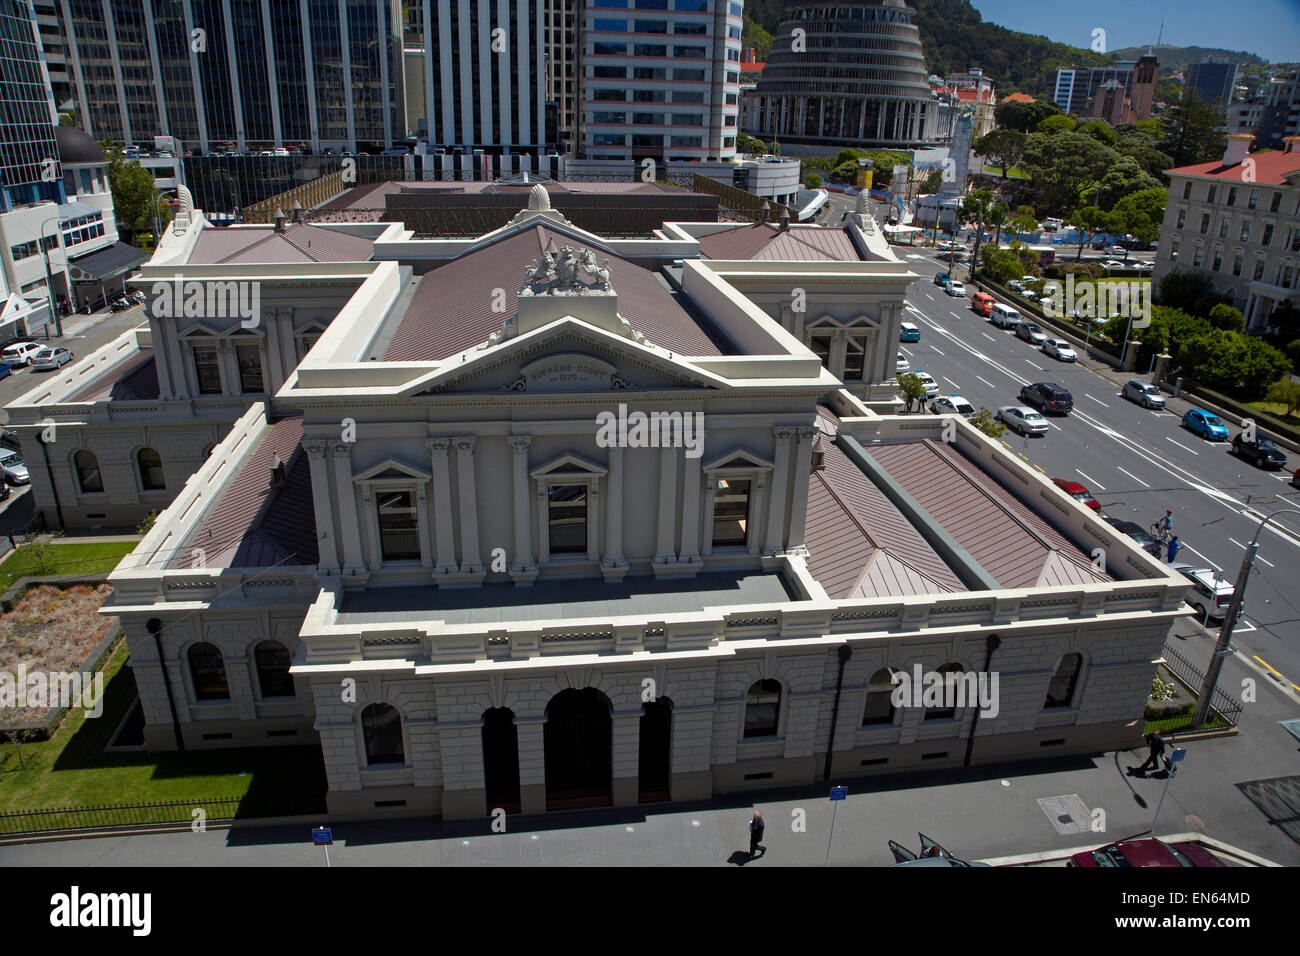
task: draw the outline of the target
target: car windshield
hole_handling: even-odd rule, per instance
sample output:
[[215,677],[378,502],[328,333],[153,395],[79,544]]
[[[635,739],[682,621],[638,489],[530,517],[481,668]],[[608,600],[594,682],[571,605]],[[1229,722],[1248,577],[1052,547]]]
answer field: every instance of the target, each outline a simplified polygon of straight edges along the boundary
[[1023,412],[1022,413],[1023,418],[1028,421],[1042,421],[1043,417],[1037,412],[1031,410]]
[[18,453],[11,451],[0,453],[0,465],[11,467],[24,464],[24,461]]
[[35,358],[42,358],[51,356],[53,354],[53,350],[46,348],[42,348],[36,353]]
[[1264,450],[1271,450],[1275,448],[1274,442],[1266,438],[1262,438],[1257,442],[1259,449]]
[[1028,324],[1027,327],[1028,331],[1032,333],[1040,333],[1042,332],[1041,328],[1034,324]]
[[1091,494],[1085,491],[1072,492],[1072,497],[1080,501],[1086,501],[1091,500]]
[[1094,851],[1091,855],[1094,862],[1098,867],[1131,867],[1132,865],[1123,855],[1118,846],[1113,845]]
[[1218,416],[1208,415],[1205,418],[1205,422],[1212,427],[1220,427],[1224,424],[1216,417]]

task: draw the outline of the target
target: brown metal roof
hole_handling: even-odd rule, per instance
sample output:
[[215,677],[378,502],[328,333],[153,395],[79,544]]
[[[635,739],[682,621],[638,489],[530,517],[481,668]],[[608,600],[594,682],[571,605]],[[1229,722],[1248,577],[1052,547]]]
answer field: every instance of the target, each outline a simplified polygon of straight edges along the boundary
[[137,355],[88,384],[68,398],[67,402],[84,403],[111,401],[152,401],[160,397],[160,390],[153,348],[142,348]]
[[[319,208],[317,212],[329,212],[346,209],[385,208],[387,195],[405,192],[428,192],[432,194],[519,194],[522,208],[533,185],[504,185],[491,181],[470,181],[436,182],[414,181],[391,181],[352,188]],[[601,182],[557,181],[544,185],[550,194],[573,193],[625,194],[630,193],[676,193],[681,191],[660,184],[637,181],[605,181]]]
[[946,444],[927,440],[869,446],[868,452],[1002,587],[1018,587],[1085,584],[1111,580],[1110,576],[1096,571],[1088,554],[973,463]]
[[[569,235],[540,226],[532,226],[468,253],[423,276],[382,359],[386,361],[436,361],[486,341],[516,309],[516,297],[526,266],[545,252],[568,244],[585,248]],[[657,273],[594,249],[600,261],[609,260],[610,282],[618,297],[618,314],[653,343],[688,356],[723,355],[707,320],[691,311]],[[496,289],[505,290],[505,312],[492,311]]]
[[835,599],[961,592],[968,589],[906,519],[836,445],[822,441],[825,469],[813,473],[810,481],[805,543],[810,552],[809,569],[830,597]]
[[[195,567],[202,558],[205,568],[268,567],[276,565],[315,565],[318,561],[317,536],[308,458],[300,445],[302,434],[301,417],[290,417],[275,422],[260,437],[256,446],[245,456],[235,476],[225,486],[218,501],[178,552],[177,568]],[[271,488],[271,468],[277,457],[285,466],[286,483],[280,488]],[[193,549],[202,549],[201,557]]]
[[793,226],[784,231],[771,223],[754,223],[711,234],[700,239],[701,251],[706,258],[718,260],[814,261],[860,261],[861,257],[846,230],[816,226]]
[[266,264],[304,262],[361,262],[370,260],[373,249],[371,240],[317,225],[298,223],[287,225],[283,233],[277,233],[272,226],[247,226],[203,229],[188,260],[189,264],[216,264],[239,263]]

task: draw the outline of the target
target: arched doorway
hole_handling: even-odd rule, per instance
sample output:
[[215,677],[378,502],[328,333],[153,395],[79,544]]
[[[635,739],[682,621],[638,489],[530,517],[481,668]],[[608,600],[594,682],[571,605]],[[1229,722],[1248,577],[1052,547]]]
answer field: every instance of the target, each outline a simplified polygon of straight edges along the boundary
[[670,699],[662,698],[656,701],[643,703],[643,712],[640,718],[639,743],[638,798],[641,803],[670,801],[672,706]]
[[491,708],[484,712],[482,731],[482,749],[484,765],[485,794],[488,812],[500,807],[510,814],[520,812],[520,782],[517,733],[513,712],[508,708]]
[[547,706],[544,739],[547,810],[554,810],[612,805],[612,711],[607,697],[591,687],[580,690],[567,689],[554,696]]

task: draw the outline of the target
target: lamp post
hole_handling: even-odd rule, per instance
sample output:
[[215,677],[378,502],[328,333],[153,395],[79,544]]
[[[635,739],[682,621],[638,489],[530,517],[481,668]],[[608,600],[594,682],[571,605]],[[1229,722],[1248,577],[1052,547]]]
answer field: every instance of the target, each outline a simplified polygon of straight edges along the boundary
[[158,214],[158,208],[163,198],[168,195],[176,192],[176,188],[172,188],[158,193],[155,195],[152,209],[154,222],[154,246],[155,252],[160,241],[159,230],[160,232],[160,226]]
[[[51,221],[60,222],[60,216],[54,216],[44,220],[39,227],[37,240],[43,256],[48,302],[52,321],[55,323],[55,337],[62,337],[61,320],[55,305],[52,288],[52,280],[47,249],[45,243],[44,228]],[[56,231],[56,236],[61,250],[62,250],[61,229]]]
[[1266,516],[1261,522],[1247,548],[1238,576],[1231,601],[1225,616],[1201,690],[1197,706],[1193,718],[1193,728],[1198,729],[1203,726],[1209,711],[1212,695],[1216,688],[1224,658],[1228,655],[1233,630],[1239,614],[1248,580],[1258,549],[1258,538],[1265,526],[1274,519],[1284,514],[1300,515],[1300,509],[1283,509]]

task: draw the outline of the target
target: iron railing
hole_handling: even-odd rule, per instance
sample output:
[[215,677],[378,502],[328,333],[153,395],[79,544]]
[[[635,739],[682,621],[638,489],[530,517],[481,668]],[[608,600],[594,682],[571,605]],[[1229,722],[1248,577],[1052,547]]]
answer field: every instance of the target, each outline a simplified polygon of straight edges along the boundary
[[0,836],[6,836],[146,826],[151,827],[193,823],[198,818],[194,811],[202,810],[204,823],[233,820],[240,802],[239,798],[155,802],[93,806],[79,806],[34,810],[0,811]]
[[[1203,729],[1218,729],[1236,726],[1243,705],[1220,688],[1216,686]],[[1205,675],[1198,667],[1172,647],[1167,646],[1163,649],[1164,667],[1180,681],[1195,692],[1202,686]],[[1158,730],[1163,734],[1191,730],[1194,712],[1172,717],[1146,721],[1145,734]]]

